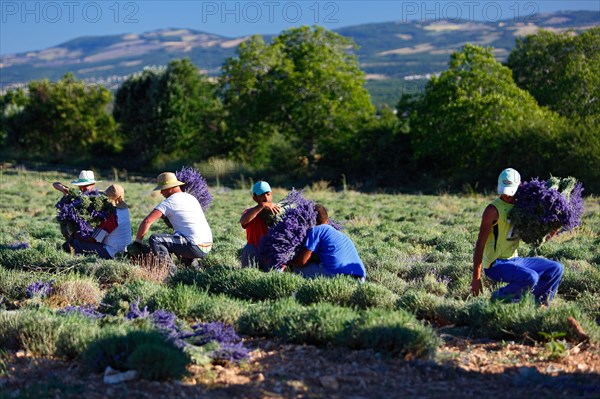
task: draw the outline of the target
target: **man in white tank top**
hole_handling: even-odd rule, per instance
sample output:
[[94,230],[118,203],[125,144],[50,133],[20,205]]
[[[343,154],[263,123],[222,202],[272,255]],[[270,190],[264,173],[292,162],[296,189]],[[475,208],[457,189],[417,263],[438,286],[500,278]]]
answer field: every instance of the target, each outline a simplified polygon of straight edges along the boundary
[[182,258],[183,264],[190,265],[194,259],[203,258],[209,253],[212,247],[212,233],[201,207],[195,197],[182,191],[181,186],[185,184],[179,181],[174,173],[166,172],[160,174],[157,179],[157,185],[154,190],[159,190],[165,199],[153,209],[147,217],[141,223],[136,234],[136,242],[140,243],[152,224],[163,216],[168,219],[174,230],[174,234],[153,234],[149,239],[149,243],[154,253],[165,260],[173,273],[177,270],[169,254],[174,254]]

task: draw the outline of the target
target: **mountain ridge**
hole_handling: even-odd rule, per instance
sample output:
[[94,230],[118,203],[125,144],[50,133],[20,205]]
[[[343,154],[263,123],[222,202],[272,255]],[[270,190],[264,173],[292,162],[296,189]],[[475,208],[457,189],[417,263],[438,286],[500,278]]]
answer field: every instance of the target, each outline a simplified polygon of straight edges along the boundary
[[[492,22],[468,20],[393,21],[364,24],[335,29],[337,33],[351,38],[360,46],[356,53],[361,67],[366,74],[369,81],[405,81],[435,74],[446,69],[449,55],[467,43],[494,47],[496,56],[501,61],[505,60],[515,44],[517,38],[545,29],[560,32],[572,29],[577,32],[600,25],[600,13],[593,11],[565,11],[537,15],[529,20],[510,19]],[[114,89],[130,75],[148,66],[165,65],[173,58],[189,57],[199,69],[211,76],[217,76],[225,59],[235,55],[235,48],[250,36],[230,37],[184,28],[165,28],[137,34],[129,33],[114,35],[77,37],[55,46],[40,50],[0,56],[0,88],[4,90],[37,79],[57,80],[69,71],[89,83],[102,84]],[[263,35],[267,42],[275,35]]]

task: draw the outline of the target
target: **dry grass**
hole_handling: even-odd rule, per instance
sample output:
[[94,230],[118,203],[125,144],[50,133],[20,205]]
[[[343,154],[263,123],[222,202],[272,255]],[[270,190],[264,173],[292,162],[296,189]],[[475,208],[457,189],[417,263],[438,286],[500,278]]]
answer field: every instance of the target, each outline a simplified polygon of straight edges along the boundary
[[132,259],[131,263],[138,266],[135,270],[134,275],[139,278],[150,282],[165,283],[169,276],[169,268],[166,262],[152,253],[137,256]]

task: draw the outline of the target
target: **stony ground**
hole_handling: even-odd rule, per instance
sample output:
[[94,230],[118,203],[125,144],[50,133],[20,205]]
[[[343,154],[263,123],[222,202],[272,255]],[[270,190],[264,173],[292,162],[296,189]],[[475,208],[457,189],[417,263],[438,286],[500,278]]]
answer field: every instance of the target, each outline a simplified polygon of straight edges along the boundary
[[411,361],[387,357],[368,351],[354,351],[345,349],[283,344],[276,341],[257,339],[246,339],[246,345],[252,349],[250,362],[241,366],[215,365],[208,368],[192,367],[190,376],[182,381],[172,382],[135,381],[113,385],[104,384],[102,374],[84,374],[77,362],[66,363],[58,360],[33,358],[22,352],[6,353],[0,365],[0,398],[175,398],[397,398],[465,398],[469,397],[518,398],[600,398],[600,347],[583,344],[567,347],[564,353],[554,352],[548,347],[525,345],[520,343],[476,341],[442,335],[447,342],[439,351],[435,362]]

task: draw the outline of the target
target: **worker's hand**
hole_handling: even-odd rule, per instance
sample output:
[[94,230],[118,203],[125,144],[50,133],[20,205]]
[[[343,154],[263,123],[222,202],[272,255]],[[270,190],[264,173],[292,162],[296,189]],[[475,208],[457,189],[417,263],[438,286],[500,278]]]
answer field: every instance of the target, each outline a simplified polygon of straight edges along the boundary
[[482,283],[481,279],[473,279],[471,285],[471,293],[475,296],[476,296],[480,295],[483,291]]
[[269,210],[272,214],[276,215],[280,213],[281,211],[281,207],[279,204],[275,203],[272,203],[266,202],[262,204],[263,208]]

